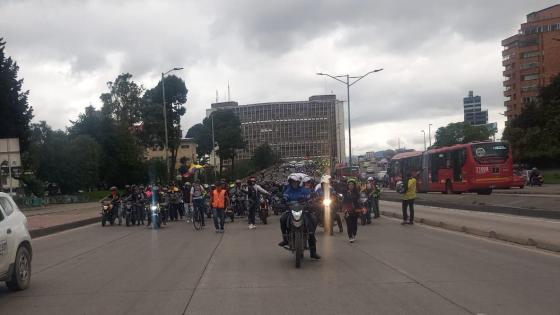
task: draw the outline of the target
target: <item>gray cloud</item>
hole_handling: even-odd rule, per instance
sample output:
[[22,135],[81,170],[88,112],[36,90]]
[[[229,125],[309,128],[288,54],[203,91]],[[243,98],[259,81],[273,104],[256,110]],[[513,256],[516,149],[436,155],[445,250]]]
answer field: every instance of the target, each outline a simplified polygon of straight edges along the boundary
[[[409,135],[400,135],[404,141],[419,146],[417,131],[429,122],[442,122],[462,116],[461,99],[470,89],[483,96],[483,106],[495,113],[503,110],[501,75],[500,40],[515,33],[527,13],[553,5],[554,1],[540,0],[461,1],[457,0],[410,1],[308,0],[265,1],[249,0],[225,1],[187,1],[31,0],[5,0],[0,2],[0,35],[8,41],[7,50],[19,63],[38,120],[43,118],[57,128],[63,127],[89,103],[99,104],[98,96],[106,89],[105,84],[122,72],[130,72],[145,88],[156,84],[161,72],[175,66],[185,67],[182,75],[189,86],[189,104],[183,123],[184,129],[200,120],[218,88],[223,101],[228,81],[231,85],[233,98],[241,103],[305,99],[311,95],[334,91],[340,99],[347,99],[342,84],[315,76],[316,71],[355,75],[383,66],[385,71],[365,79],[352,88],[352,122],[357,127],[404,123],[415,131]],[[375,140],[378,146],[394,146],[400,128],[383,138]],[[364,149],[371,144],[365,140],[355,145]]]

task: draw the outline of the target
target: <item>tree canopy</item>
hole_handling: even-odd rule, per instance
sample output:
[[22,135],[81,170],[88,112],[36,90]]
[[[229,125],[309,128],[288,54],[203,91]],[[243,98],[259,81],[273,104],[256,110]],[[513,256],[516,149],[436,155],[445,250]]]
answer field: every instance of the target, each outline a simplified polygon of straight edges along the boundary
[[436,147],[451,146],[456,144],[467,143],[475,141],[484,141],[489,139],[495,132],[483,125],[480,126],[472,125],[466,122],[449,123],[447,126],[438,128],[435,135],[435,142],[433,146]]
[[212,140],[211,129],[207,127],[204,124],[200,123],[192,126],[186,133],[186,137],[193,138],[197,145],[197,154],[200,160],[204,155],[210,154],[213,148],[212,144]]
[[33,109],[28,103],[28,97],[29,91],[22,91],[23,79],[18,79],[19,66],[11,57],[7,57],[5,53],[5,48],[6,42],[0,37],[0,138],[19,138],[22,151],[26,150],[29,142],[30,130],[30,123],[33,116]]
[[278,161],[278,156],[268,144],[269,143],[264,143],[256,148],[251,159],[254,165],[260,170],[270,167]]
[[551,84],[541,89],[537,100],[527,105],[520,115],[512,119],[504,131],[503,138],[510,142],[513,150],[514,158],[518,161],[537,164],[541,166],[557,165],[560,155],[560,74],[552,80]]
[[242,136],[241,127],[241,123],[237,115],[231,110],[219,110],[212,113],[209,117],[204,119],[203,123],[208,129],[212,130],[212,117],[214,121],[214,136],[219,148],[217,152],[220,158],[220,162],[228,159],[232,161],[232,168],[234,168],[234,163],[237,149],[241,149],[245,147],[245,143]]

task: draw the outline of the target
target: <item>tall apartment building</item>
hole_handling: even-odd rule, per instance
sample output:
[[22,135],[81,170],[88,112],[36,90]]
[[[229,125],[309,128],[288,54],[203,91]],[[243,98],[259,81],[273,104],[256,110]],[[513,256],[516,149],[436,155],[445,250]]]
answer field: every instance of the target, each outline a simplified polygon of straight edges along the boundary
[[553,77],[560,73],[560,5],[555,5],[548,8],[528,14],[526,22],[522,24],[518,33],[502,41],[503,51],[504,80],[503,84],[505,88],[504,92],[506,109],[505,114],[509,120],[519,115],[527,103],[536,99],[540,87],[548,85]]
[[468,122],[472,125],[482,125],[488,123],[488,114],[487,110],[481,110],[481,97],[477,95],[474,95],[473,91],[469,91],[468,96],[463,99],[464,117],[464,122]]
[[336,99],[336,95],[321,95],[310,97],[308,101],[278,102],[240,105],[236,102],[229,102],[213,103],[207,111],[207,117],[215,110],[230,109],[240,118],[243,137],[247,143],[247,147],[237,153],[237,159],[250,159],[255,149],[261,144],[268,143],[274,151],[278,153],[281,159],[286,160],[321,157],[330,159],[334,162],[341,162],[345,160],[345,143],[343,102]]

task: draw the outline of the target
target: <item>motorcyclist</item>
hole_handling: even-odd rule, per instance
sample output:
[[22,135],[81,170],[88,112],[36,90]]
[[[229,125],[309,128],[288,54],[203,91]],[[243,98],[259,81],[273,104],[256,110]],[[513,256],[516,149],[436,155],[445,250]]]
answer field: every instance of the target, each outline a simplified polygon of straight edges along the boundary
[[234,187],[230,190],[230,196],[232,197],[232,201],[234,201],[233,208],[234,206],[235,213],[238,217],[239,216],[243,215],[246,209],[245,208],[245,202],[247,194],[247,190],[246,188],[244,189],[242,185],[242,181],[240,180],[236,180]]
[[539,171],[536,167],[533,167],[529,175],[529,182],[531,186],[540,184],[540,177],[541,175]]
[[[331,201],[337,201],[336,192],[331,183],[331,176],[326,174],[321,177],[321,182],[316,187],[316,191],[312,194],[321,201],[324,199],[327,190],[328,188],[329,194]],[[331,203],[330,209],[331,211],[331,216],[336,222],[339,228],[339,232],[342,233],[343,231],[343,227],[341,218],[337,211],[338,202],[336,203]]]
[[380,215],[379,210],[379,200],[381,191],[380,190],[375,179],[372,177],[368,177],[366,185],[364,191],[368,199],[369,208],[371,208],[367,210],[370,212],[368,217],[369,221],[367,222],[371,222],[371,212],[373,212],[375,218],[379,218]]
[[144,192],[144,188],[143,186],[139,186],[134,192],[135,198],[135,205],[137,206],[137,210],[138,216],[137,225],[141,225],[140,224],[144,225],[145,209],[146,200],[146,196]]
[[204,203],[204,197],[206,193],[206,191],[202,185],[200,184],[200,180],[198,179],[197,178],[192,186],[190,194],[190,201],[193,206],[193,210],[200,214],[201,222],[202,220],[201,225],[203,226],[205,225],[204,220],[204,212],[205,208]]
[[[301,186],[302,179],[300,175],[296,174],[291,174],[288,178],[288,185],[284,191],[283,195],[284,201],[288,203],[293,202],[305,202],[309,200],[311,196],[311,190]],[[304,211],[303,215],[304,221],[308,234],[308,241],[310,253],[310,257],[316,259],[322,258],[317,254],[315,232],[316,224],[309,212]],[[287,236],[289,231],[288,222],[290,212],[286,211],[281,216],[280,221],[282,236],[283,240],[278,245],[283,247],[289,244]]]
[[247,182],[248,186],[247,190],[248,208],[248,213],[249,229],[253,229],[256,228],[255,221],[255,217],[257,209],[259,205],[260,199],[260,194],[270,195],[271,194],[256,183],[256,177],[250,177]]
[[191,183],[187,181],[183,186],[182,193],[183,202],[185,217],[186,215],[186,219],[187,223],[192,221],[193,207],[190,196],[192,187]]
[[118,214],[115,212],[118,208],[118,204],[120,203],[121,199],[121,198],[118,192],[117,187],[113,186],[111,187],[110,188],[110,194],[100,200],[101,203],[106,202],[110,202],[113,215]]

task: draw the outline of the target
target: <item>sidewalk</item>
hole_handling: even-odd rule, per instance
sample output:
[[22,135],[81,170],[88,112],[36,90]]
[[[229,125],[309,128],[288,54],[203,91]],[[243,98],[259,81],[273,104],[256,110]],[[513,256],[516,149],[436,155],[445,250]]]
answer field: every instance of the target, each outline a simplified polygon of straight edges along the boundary
[[[524,245],[534,246],[538,248],[553,251],[560,252],[560,220],[523,217],[511,215],[433,207],[419,205],[415,205],[415,222],[480,236],[488,237]],[[380,207],[382,215],[393,217],[402,218],[402,211],[401,204],[396,202],[381,201]]]
[[33,238],[54,233],[65,230],[93,223],[99,221],[100,215],[100,204],[95,202],[93,203],[67,204],[61,205],[54,205],[42,208],[24,209],[21,211],[26,215],[28,222],[28,226],[30,233]]

